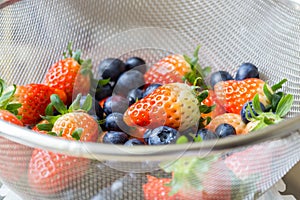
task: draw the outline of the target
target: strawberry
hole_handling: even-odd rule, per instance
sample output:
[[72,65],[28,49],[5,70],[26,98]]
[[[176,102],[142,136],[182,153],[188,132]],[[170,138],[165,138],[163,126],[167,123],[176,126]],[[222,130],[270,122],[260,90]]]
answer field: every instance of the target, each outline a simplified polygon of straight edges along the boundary
[[[1,162],[0,163],[0,175],[1,179],[7,183],[11,183],[14,184],[18,182],[26,172],[28,163],[32,152],[32,149],[28,147],[11,141],[3,137],[0,137],[0,153],[1,151],[0,158]],[[15,90],[5,90],[7,89],[3,80],[0,78],[0,119],[12,124],[18,125],[19,126],[23,126],[22,121],[13,113],[17,113],[17,109],[22,105],[12,103],[9,101]]]
[[201,116],[205,118],[210,117],[210,118],[214,118],[219,115],[224,114],[226,112],[223,106],[217,102],[219,101],[216,100],[216,96],[213,90],[209,90],[208,97],[203,100],[202,103],[207,106],[215,106],[215,107],[211,112],[206,114],[202,113]]
[[[130,126],[138,126],[152,129],[162,125],[167,126],[179,130],[185,130],[189,128],[194,126],[198,126],[200,116],[199,101],[195,92],[191,87],[183,83],[172,83],[163,85],[144,98],[131,105],[126,111],[124,115],[124,121]],[[203,100],[202,98],[200,102]]]
[[211,120],[211,121],[207,127],[206,128],[214,132],[217,127],[221,124],[226,123],[231,125],[235,128],[236,132],[237,135],[246,133],[244,130],[246,126],[246,125],[242,120],[240,115],[233,113],[225,113],[223,114],[218,116]]
[[231,170],[238,178],[244,180],[250,176],[251,175],[258,174],[269,171],[269,170],[266,169],[269,168],[270,170],[271,165],[270,167],[271,162],[270,157],[266,157],[267,154],[260,154],[257,152],[265,152],[266,148],[262,145],[256,145],[246,149],[239,152],[236,152],[231,155],[227,157],[226,157],[224,162],[227,168]]
[[147,183],[143,185],[144,197],[145,200],[175,200],[180,198],[181,197],[177,194],[170,196],[169,195],[170,190],[171,192],[171,188],[165,185],[171,183],[171,179],[167,178],[157,178],[153,176],[147,175],[148,182]]
[[[29,166],[28,181],[33,190],[45,195],[54,194],[71,186],[73,182],[81,178],[89,166],[89,160],[84,158],[79,158],[51,152],[39,149],[35,149],[32,155]],[[43,118],[48,120],[49,123],[44,123],[37,125],[37,128],[42,131],[47,131],[51,129],[50,134],[70,140],[78,140],[88,142],[94,142],[98,141],[99,129],[98,123],[86,112],[92,107],[92,99],[90,95],[87,96],[85,101],[81,107],[80,102],[81,95],[78,95],[74,102],[70,106],[68,109],[66,107],[57,95],[51,95],[51,102],[47,108],[47,114],[51,114],[52,108],[51,110],[52,105],[62,115],[54,116],[45,116]]]
[[175,195],[179,195],[180,199],[186,200],[199,199],[209,200],[214,199],[231,199],[231,181],[230,172],[225,166],[222,160],[218,159],[218,156],[214,155],[212,156],[208,156],[204,158],[197,157],[191,158],[181,158],[175,161],[161,163],[160,165],[165,172],[172,173],[172,180],[166,186],[170,187],[169,196]]
[[217,100],[220,104],[224,106],[225,110],[230,113],[234,113],[239,114],[244,104],[253,99],[256,94],[258,94],[262,103],[267,106],[270,102],[266,96],[264,92],[264,89],[265,83],[263,80],[255,78],[250,78],[243,80],[240,81],[232,80],[218,82],[214,87],[214,89],[216,96]]
[[14,124],[21,126],[23,126],[23,124],[21,120],[19,119],[18,118],[18,117],[9,111],[7,110],[0,110],[0,119],[8,122]]
[[21,121],[26,125],[32,125],[37,123],[41,118],[40,116],[45,114],[45,110],[47,106],[50,102],[50,97],[52,94],[56,94],[60,96],[60,97],[65,103],[66,99],[66,96],[64,92],[60,90],[53,88],[43,84],[37,84],[31,83],[33,84],[21,85],[16,87],[16,90],[10,101],[13,102],[21,104],[21,106],[18,110],[18,115],[22,116],[21,117]]
[[253,193],[258,192],[265,189],[266,183],[271,182],[274,178],[274,174],[272,177],[272,169],[274,164],[272,161],[272,156],[271,156],[274,152],[274,144],[269,142],[268,143],[256,145],[246,148],[238,152],[235,152],[225,158],[224,163],[227,169],[233,173],[232,178],[233,188],[235,188],[234,196],[238,199],[243,199],[247,196],[253,195]]
[[[210,72],[210,68],[208,67],[201,69],[198,63],[198,54],[200,47],[199,45],[196,49],[192,58],[190,58],[187,56],[178,54],[170,55],[162,59],[151,67],[144,75],[145,81],[147,84],[156,83],[164,84],[173,83],[177,82],[182,83],[186,80],[192,85],[196,80],[204,87],[204,77]],[[199,78],[201,79],[196,79]]]
[[31,159],[29,164],[28,181],[29,184],[34,191],[46,195],[52,195],[57,193],[65,189],[73,184],[76,180],[80,179],[88,168],[89,164],[89,159],[79,158],[51,152],[39,149],[35,149],[32,154]]
[[91,84],[91,71],[92,65],[90,59],[84,61],[80,58],[81,52],[77,50],[74,54],[71,48],[71,43],[69,43],[68,48],[69,58],[65,52],[64,55],[65,58],[53,64],[47,72],[45,76],[44,83],[52,87],[62,90],[66,93],[67,97],[67,106],[73,101],[73,96],[76,97],[78,93],[86,94],[89,92]]

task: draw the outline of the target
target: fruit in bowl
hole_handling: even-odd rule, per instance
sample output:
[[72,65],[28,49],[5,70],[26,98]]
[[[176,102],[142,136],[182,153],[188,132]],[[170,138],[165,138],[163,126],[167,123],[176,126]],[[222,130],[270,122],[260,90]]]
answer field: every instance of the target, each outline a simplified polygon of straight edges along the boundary
[[[108,58],[103,60],[98,67],[99,74],[91,75],[91,60],[81,60],[79,51],[74,53],[69,45],[69,57],[62,60],[50,67],[43,83],[34,83],[23,86],[14,86],[9,89],[1,89],[1,106],[2,119],[16,123],[24,124],[41,134],[47,134],[66,140],[86,142],[98,142],[128,146],[145,145],[161,145],[221,139],[249,133],[279,122],[288,114],[293,102],[293,96],[280,90],[286,81],[285,79],[270,87],[265,81],[260,79],[259,68],[250,63],[244,63],[239,66],[235,76],[226,71],[212,71],[209,67],[202,68],[198,63],[199,46],[191,57],[175,54],[163,58],[147,71],[145,67],[146,61],[135,55],[124,60],[116,58]],[[165,197],[171,199],[178,196],[187,199],[194,195],[208,199],[221,194],[230,199],[229,183],[223,192],[211,189],[214,178],[211,174],[222,166],[228,175],[224,179],[224,183],[231,177],[240,178],[239,169],[235,167],[235,163],[242,163],[235,155],[226,157],[226,165],[220,158],[210,157],[206,159],[195,158],[191,160],[179,160],[172,168],[160,165],[164,171],[173,175],[168,179],[161,179],[157,177],[148,177],[149,182],[144,185],[144,190],[146,199],[151,184],[162,185],[154,193],[160,195],[171,192]],[[35,148],[30,159],[25,162],[28,169],[28,182],[34,191],[44,194],[54,194],[69,187],[71,182],[81,178],[89,165],[89,160],[55,153]],[[179,187],[190,181],[189,188]],[[198,166],[202,166],[200,172],[194,172]],[[207,181],[203,181],[200,175],[207,177]],[[188,163],[187,170],[182,169]],[[191,173],[194,176],[190,182]],[[169,183],[166,189],[164,183]]]

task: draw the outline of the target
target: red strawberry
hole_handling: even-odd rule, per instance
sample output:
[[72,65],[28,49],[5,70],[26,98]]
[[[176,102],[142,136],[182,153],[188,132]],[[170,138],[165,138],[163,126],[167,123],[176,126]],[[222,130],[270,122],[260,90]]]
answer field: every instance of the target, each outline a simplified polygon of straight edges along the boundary
[[181,197],[177,194],[170,196],[169,195],[170,190],[171,192],[171,188],[165,185],[171,182],[171,179],[167,178],[157,178],[153,176],[147,175],[148,182],[147,183],[143,185],[144,197],[145,200],[175,200],[180,198]]
[[71,44],[68,45],[69,58],[67,58],[65,53],[65,59],[59,61],[51,66],[51,67],[46,74],[44,82],[48,85],[55,88],[65,91],[67,98],[67,106],[71,103],[74,97],[76,97],[78,93],[86,94],[89,92],[91,84],[91,60],[83,61],[80,57],[80,51],[73,53],[71,49]]
[[[1,137],[0,138],[0,176],[2,180],[8,183],[14,183],[19,181],[22,176],[26,173],[27,167],[32,151],[32,149],[28,147],[11,141],[5,138]],[[16,125],[23,126],[23,124],[15,115],[10,112],[6,110],[0,110],[0,119]]]
[[216,97],[216,96],[213,90],[209,90],[209,94],[207,98],[202,101],[203,104],[207,106],[211,106],[215,105],[215,108],[211,112],[207,114],[201,113],[201,115],[204,119],[205,118],[209,117],[213,119],[214,118],[217,116],[222,114],[226,112],[223,106],[217,102]]
[[147,128],[155,128],[163,125],[171,127],[178,130],[185,130],[192,126],[197,126],[200,117],[199,102],[194,92],[191,87],[185,84],[181,83],[172,83],[161,86],[157,89],[146,97],[131,105],[127,110],[124,115],[124,120],[128,125],[133,126],[139,126]]
[[144,75],[146,83],[157,83],[164,84],[178,82],[184,83],[183,78],[185,74],[191,72],[191,68],[190,64],[186,61],[182,55],[175,54],[177,55],[170,55],[162,59],[151,67]]
[[21,120],[17,118],[18,117],[9,111],[5,110],[0,110],[0,119],[11,123],[14,124],[21,126],[23,126],[23,124]]
[[179,195],[181,199],[185,200],[200,199],[208,200],[215,199],[231,199],[231,179],[230,172],[225,166],[222,160],[218,158],[219,157],[214,155],[212,156],[208,156],[204,158],[197,157],[189,158],[181,158],[175,161],[171,161],[159,164],[165,172],[172,173],[172,179],[168,185],[171,189],[169,192],[170,195],[175,194]]
[[235,176],[235,181],[240,181],[244,183],[252,184],[256,189],[258,191],[264,188],[266,183],[271,182],[274,178],[271,173],[272,169],[272,156],[270,156],[274,151],[274,147],[272,143],[262,144],[253,146],[245,149],[239,152],[236,152],[229,156],[225,158],[224,162],[227,168],[232,171]]
[[177,82],[182,83],[186,80],[191,84],[194,84],[195,79],[199,77],[202,78],[198,80],[203,87],[204,85],[204,76],[208,74],[210,68],[205,68],[202,70],[198,63],[198,54],[200,46],[196,48],[194,53],[193,58],[189,58],[189,57],[177,54],[168,56],[162,59],[153,66],[144,74],[145,82],[149,84],[153,83],[157,83],[164,84],[173,83]]
[[[19,182],[22,176],[26,173],[28,164],[32,150],[32,149],[28,147],[11,141],[3,137],[0,137],[0,175],[1,179],[7,183],[15,184]],[[14,90],[7,91],[5,85],[4,81],[0,79],[0,119],[5,121],[19,126],[23,126],[23,124],[14,113],[17,113],[17,109],[21,106],[18,104],[14,104],[9,102],[10,99],[14,92]]]
[[47,106],[50,102],[50,96],[53,94],[58,94],[63,101],[65,102],[66,98],[65,93],[62,91],[48,86],[43,84],[29,84],[27,85],[21,86],[17,86],[16,91],[11,100],[11,102],[14,102],[19,103],[22,105],[18,110],[18,115],[22,116],[21,117],[21,121],[26,125],[30,125],[35,124],[42,118],[40,116],[45,114],[45,110]]
[[220,124],[225,123],[232,125],[235,129],[236,130],[236,134],[243,134],[247,133],[243,130],[246,128],[246,125],[242,120],[240,115],[233,113],[225,113],[223,114],[218,116],[213,119],[212,120],[207,127],[210,130],[214,132],[215,130]]
[[223,105],[226,111],[232,113],[240,114],[240,112],[244,104],[252,100],[256,94],[258,94],[260,100],[264,105],[268,105],[269,101],[264,93],[263,88],[263,87],[265,83],[263,80],[255,78],[250,78],[240,81],[232,80],[224,81],[217,83],[214,87],[215,94],[218,101],[221,105]]
[[202,180],[202,190],[196,190],[195,188],[189,187],[185,187],[183,186],[179,192],[180,195],[182,200],[192,200],[196,199],[207,200],[215,200],[219,199],[226,200],[230,200],[231,198],[232,193],[231,178],[230,172],[226,167],[223,161],[217,161],[211,165],[207,172],[203,175]]
[[[38,149],[35,149],[31,158],[29,166],[28,181],[33,190],[42,194],[54,194],[71,186],[73,182],[81,178],[89,166],[89,160],[84,158],[80,158],[59,154]],[[49,116],[43,117],[50,122],[46,126],[42,126],[46,124],[41,124],[37,129],[49,128],[49,124],[53,125],[50,133],[54,135],[62,137],[69,140],[77,140],[89,142],[95,142],[98,140],[99,132],[99,128],[98,123],[86,112],[91,108],[92,100],[89,94],[81,107],[80,104],[80,94],[70,106],[68,111],[66,107],[57,95],[51,95],[51,104],[55,107],[58,112],[63,114],[60,116]]]
[[29,166],[28,178],[28,182],[33,190],[39,193],[48,195],[55,194],[60,191],[70,186],[75,181],[79,179],[85,172],[88,169],[89,161],[88,159],[74,157],[56,153],[51,152],[39,149],[35,149],[32,154]]

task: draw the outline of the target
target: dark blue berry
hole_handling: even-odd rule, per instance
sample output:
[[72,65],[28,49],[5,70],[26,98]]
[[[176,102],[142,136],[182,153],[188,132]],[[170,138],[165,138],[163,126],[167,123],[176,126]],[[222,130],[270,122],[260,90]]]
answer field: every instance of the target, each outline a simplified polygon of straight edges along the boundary
[[228,73],[230,72],[224,71],[218,71],[213,73],[212,73],[210,77],[210,84],[212,88],[216,85],[215,84],[222,81],[233,80],[233,77]]
[[127,141],[124,145],[127,146],[133,146],[140,145],[144,145],[144,143],[139,140],[134,138],[135,139],[131,139]]
[[118,131],[127,133],[130,128],[130,127],[126,126],[128,125],[123,121],[123,114],[121,113],[117,113],[115,112],[108,115],[105,120],[105,130],[112,131]]
[[216,134],[209,130],[205,128],[201,128],[203,129],[199,129],[197,132],[196,137],[200,137],[199,136],[203,139],[201,140],[208,140],[217,139],[218,137]]
[[137,100],[139,100],[143,98],[143,91],[141,89],[137,88],[135,89],[133,89],[128,92],[127,98],[129,102],[129,106],[130,105],[134,104]]
[[146,71],[146,64],[144,60],[138,57],[132,57],[128,58],[125,62],[125,69],[128,71],[134,69],[139,71],[144,74]]
[[161,126],[154,129],[149,129],[145,132],[144,137],[145,142],[150,145],[161,145],[175,143],[179,135],[179,133],[177,130],[170,127],[165,126]]
[[108,115],[114,112],[120,113],[124,113],[127,110],[129,103],[127,99],[121,96],[117,95],[113,95],[113,96],[108,97],[104,103],[103,108],[103,109],[106,115]]
[[162,85],[160,84],[150,84],[145,90],[143,94],[143,99],[145,97],[151,93],[159,87]]
[[101,101],[101,100],[106,98],[112,95],[113,89],[113,88],[108,82],[108,84],[101,86],[103,85],[98,85],[96,89],[95,95],[95,99],[99,101]]
[[218,126],[217,127],[215,130],[215,135],[216,133],[218,137],[221,138],[227,137],[229,136],[236,135],[236,131],[234,127],[231,125],[226,123],[222,123],[224,124],[221,124]]
[[114,58],[109,58],[105,59],[99,64],[98,69],[99,67],[99,72],[104,80],[110,78],[110,80],[114,82],[118,80],[119,76],[125,71],[125,64],[120,59]]
[[[89,114],[95,118],[97,120],[102,120],[104,117],[104,111],[101,106],[100,106],[98,101],[93,98],[92,99],[92,108],[88,111],[88,115]],[[86,99],[86,96],[82,96],[80,100],[80,106],[82,106]]]
[[[252,118],[250,110],[248,110],[248,113],[247,110],[247,108],[249,104],[250,108],[252,111],[254,115],[254,116],[258,116],[257,112],[254,110],[253,106],[253,102],[251,101],[248,102],[243,105],[243,106],[240,114],[243,122],[247,124],[249,121],[246,117],[246,113],[247,113],[247,117],[250,118]],[[265,112],[266,110],[265,106],[260,102],[260,105],[262,112]]]
[[145,84],[144,77],[142,73],[136,70],[131,70],[122,74],[119,78],[114,88],[114,94],[120,95],[124,97],[127,97],[128,92],[133,89],[139,88],[141,86]]
[[236,75],[235,79],[238,80],[243,80],[249,78],[259,78],[259,74],[258,69],[256,66],[251,63],[244,63],[240,65],[236,74]]
[[124,144],[128,141],[129,137],[126,133],[123,132],[109,131],[104,135],[103,139],[103,143],[112,144]]

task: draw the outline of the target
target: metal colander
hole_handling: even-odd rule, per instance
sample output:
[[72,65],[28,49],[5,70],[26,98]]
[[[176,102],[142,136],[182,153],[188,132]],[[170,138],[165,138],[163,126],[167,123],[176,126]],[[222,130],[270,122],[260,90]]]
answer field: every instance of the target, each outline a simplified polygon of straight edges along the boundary
[[[204,1],[198,0],[175,1],[169,0],[128,0],[118,1],[92,0],[82,1],[78,0],[28,1],[0,1],[0,77],[10,83],[21,84],[42,82],[47,69],[60,58],[69,41],[73,41],[73,46],[83,51],[83,57],[91,57],[97,74],[96,67],[103,58],[116,57],[124,60],[132,55],[144,58],[149,66],[170,53],[182,53],[190,55],[198,44],[202,46],[199,54],[201,66],[210,66],[215,70],[227,70],[233,73],[239,64],[246,61],[251,62],[258,66],[263,78],[272,84],[284,78],[289,79],[282,90],[294,95],[295,101],[287,120],[279,124],[251,134],[218,140],[192,144],[172,145],[159,147],[147,146],[130,148],[121,146],[60,140],[50,136],[37,134],[25,129],[0,121],[0,178],[9,187],[24,199],[144,199],[143,186],[147,181],[147,175],[170,178],[172,173],[167,173],[159,167],[167,162],[171,165],[179,161],[192,162],[194,158],[201,160],[205,165],[205,158],[217,158],[213,162],[210,176],[196,172],[194,179],[182,186],[182,193],[195,199],[254,199],[259,197],[288,172],[300,158],[299,114],[300,110],[300,13],[297,1],[272,0],[224,1],[208,0]],[[84,163],[79,167],[72,167],[72,163],[61,170],[67,174],[78,174],[76,178],[65,176],[58,185],[51,185],[53,194],[43,193],[43,185],[38,191],[28,185],[28,164],[34,147],[75,157]],[[212,195],[201,196],[201,191],[192,187],[199,179],[203,181],[210,180],[202,189],[207,192],[211,191]],[[234,154],[236,158],[235,167],[244,166],[237,172],[228,167],[227,158]],[[227,196],[213,195],[218,193],[222,195],[221,191],[227,191]],[[68,187],[60,188],[63,184]]]

